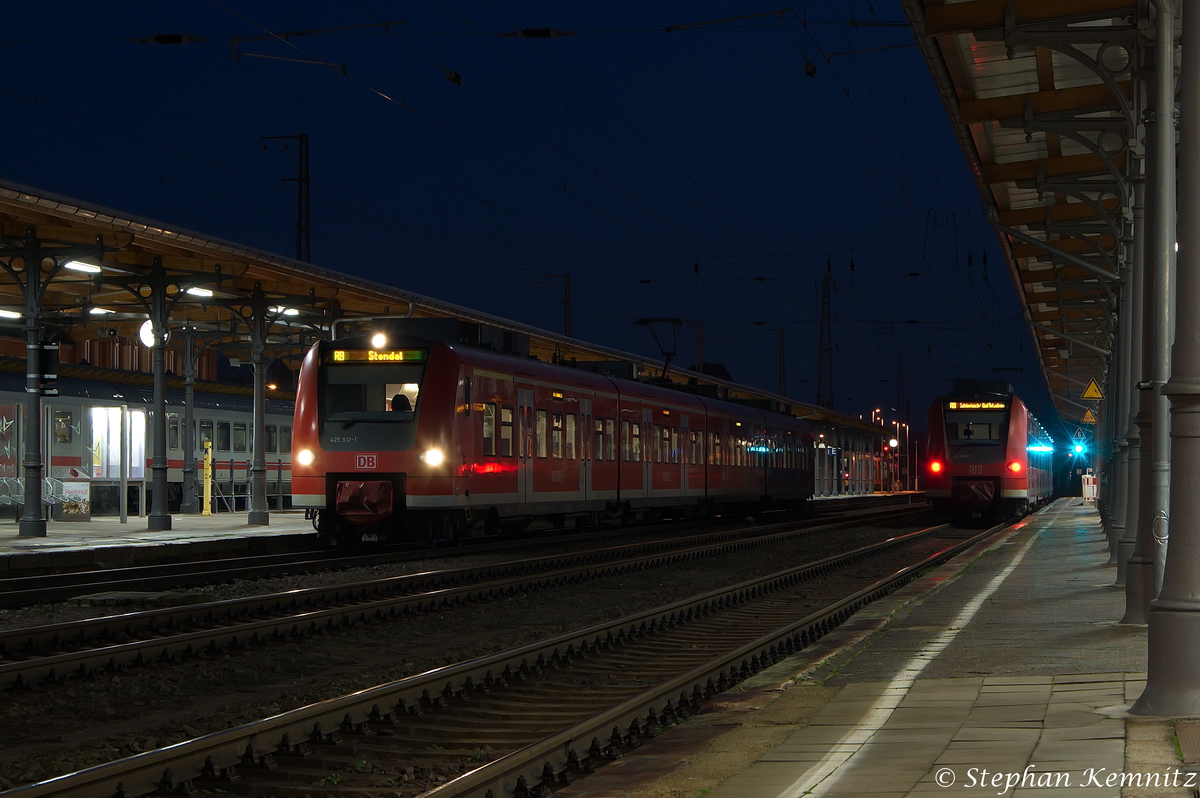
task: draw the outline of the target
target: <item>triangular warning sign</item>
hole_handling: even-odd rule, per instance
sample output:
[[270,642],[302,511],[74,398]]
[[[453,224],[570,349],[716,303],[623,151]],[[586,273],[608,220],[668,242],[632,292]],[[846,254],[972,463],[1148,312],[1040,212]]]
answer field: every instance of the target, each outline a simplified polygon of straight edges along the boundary
[[[1100,388],[1095,379],[1092,379],[1087,386],[1081,396],[1082,399],[1089,400],[1101,400],[1105,398]],[[1095,423],[1094,419],[1089,423]]]
[[1081,421],[1086,424],[1096,424],[1097,422],[1096,416],[1093,414],[1092,410],[1088,409],[1085,413]]

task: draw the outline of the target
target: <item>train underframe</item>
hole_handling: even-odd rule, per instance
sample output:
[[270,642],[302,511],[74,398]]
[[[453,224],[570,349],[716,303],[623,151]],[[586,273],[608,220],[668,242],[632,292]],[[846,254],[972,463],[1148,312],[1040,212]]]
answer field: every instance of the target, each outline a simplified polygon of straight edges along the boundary
[[429,547],[444,543],[462,543],[468,539],[541,529],[573,530],[578,532],[641,523],[735,515],[757,517],[764,513],[804,510],[808,501],[774,501],[768,496],[752,502],[717,502],[707,496],[684,503],[655,506],[634,506],[628,501],[606,502],[602,509],[501,515],[499,508],[416,509],[405,505],[405,497],[395,489],[398,480],[386,478],[379,480],[337,480],[331,493],[333,507],[307,511],[320,538],[330,546],[352,547],[365,543],[409,543]]
[[1036,499],[1031,501],[1029,497],[1004,497],[997,479],[956,479],[953,484],[950,499],[936,499],[932,501],[934,508],[942,514],[951,518],[956,525],[965,526],[982,523],[997,523],[1007,518],[1023,517],[1045,504],[1045,499]]

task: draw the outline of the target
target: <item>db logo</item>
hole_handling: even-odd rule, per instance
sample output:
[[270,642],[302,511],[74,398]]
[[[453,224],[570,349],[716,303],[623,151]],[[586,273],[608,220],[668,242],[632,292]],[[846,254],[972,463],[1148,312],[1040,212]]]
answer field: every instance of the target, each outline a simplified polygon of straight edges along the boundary
[[356,459],[355,468],[360,470],[367,469],[372,470],[377,468],[377,455],[372,453],[373,454],[356,454]]
[[[970,474],[974,475],[977,474],[982,474],[983,470],[982,466],[976,465],[972,465],[970,468]],[[374,468],[373,464],[371,467]],[[373,455],[372,458],[373,463]]]

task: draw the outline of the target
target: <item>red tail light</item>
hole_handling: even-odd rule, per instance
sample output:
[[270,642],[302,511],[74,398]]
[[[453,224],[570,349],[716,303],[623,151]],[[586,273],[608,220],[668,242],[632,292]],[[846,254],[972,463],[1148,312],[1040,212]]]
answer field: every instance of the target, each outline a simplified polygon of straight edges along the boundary
[[930,472],[934,474],[938,474],[942,472],[944,467],[942,462],[934,460],[929,463],[929,468]]
[[1016,461],[1012,461],[1007,465],[1008,470],[1014,474],[1018,474],[1023,470],[1023,466],[1020,462]]

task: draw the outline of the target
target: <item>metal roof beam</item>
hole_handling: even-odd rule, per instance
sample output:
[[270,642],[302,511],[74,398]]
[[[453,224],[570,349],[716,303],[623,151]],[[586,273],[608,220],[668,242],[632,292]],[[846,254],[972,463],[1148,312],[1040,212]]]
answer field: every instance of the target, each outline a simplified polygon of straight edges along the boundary
[[1102,348],[1063,331],[1045,324],[1031,320],[1030,324],[1038,328],[1042,329],[1066,340],[1094,351],[1106,357],[1110,356],[1110,350]]
[[1120,285],[1123,281],[1117,274],[1110,272],[1068,252],[1059,249],[1016,229],[1001,224],[993,219],[989,218],[989,224],[1001,232],[1038,248],[1107,281]]
[[1136,7],[1127,0],[1061,0],[1051,3],[1040,0],[977,0],[973,2],[934,6],[926,6],[924,23],[920,32],[927,36],[957,33],[966,33],[980,29],[1003,27],[1005,8],[1011,5],[1015,7],[1017,17],[1023,22],[1035,22],[1055,20],[1065,17],[1101,18],[1105,15],[1117,16],[1131,11]]
[[[1118,104],[1107,86],[1099,84],[1061,89],[1009,95],[984,99],[969,100],[961,102],[960,121],[966,124],[1024,117],[1026,103],[1031,103],[1033,114],[1045,114],[1059,112],[1083,113],[1117,108]],[[1117,83],[1127,96],[1131,85],[1129,81],[1122,81]]]

